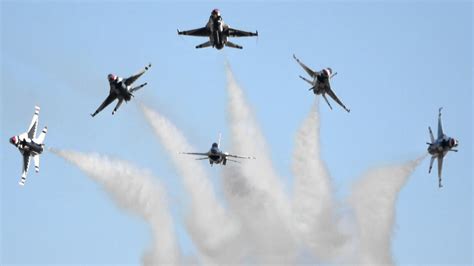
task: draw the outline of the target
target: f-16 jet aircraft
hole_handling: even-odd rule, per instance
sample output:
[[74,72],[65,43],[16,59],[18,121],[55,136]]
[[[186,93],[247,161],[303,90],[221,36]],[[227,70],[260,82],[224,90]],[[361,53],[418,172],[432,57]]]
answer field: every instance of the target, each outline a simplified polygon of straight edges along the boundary
[[255,157],[249,156],[245,156],[233,155],[226,152],[224,152],[219,149],[220,145],[221,138],[219,135],[219,139],[218,143],[213,143],[209,151],[205,153],[199,153],[181,152],[181,154],[195,155],[200,156],[206,156],[201,158],[197,158],[196,160],[206,160],[208,159],[211,166],[214,164],[219,164],[226,165],[227,161],[231,161],[233,162],[240,163],[241,162],[228,158],[247,159],[255,159]]
[[258,32],[248,32],[235,29],[229,27],[223,20],[218,9],[214,9],[211,13],[209,20],[205,27],[200,28],[186,31],[178,31],[178,35],[188,35],[202,37],[208,37],[210,41],[208,41],[196,46],[196,48],[213,47],[220,50],[225,46],[240,49],[244,48],[237,44],[228,41],[228,37],[243,37],[258,36]]
[[44,148],[44,141],[47,131],[47,127],[45,127],[37,138],[35,137],[37,129],[40,107],[35,106],[35,112],[27,132],[21,134],[10,138],[10,143],[18,148],[23,157],[23,169],[19,185],[23,186],[25,183],[30,161],[30,156],[33,157],[36,172],[39,172],[39,161],[40,163],[39,155],[43,152]]
[[439,108],[438,125],[438,131],[437,138],[435,140],[430,126],[429,131],[431,143],[427,142],[428,146],[428,151],[430,155],[432,155],[429,168],[429,173],[431,173],[432,166],[435,159],[438,159],[438,171],[439,187],[442,188],[441,177],[442,173],[443,161],[444,156],[450,151],[458,152],[458,149],[452,149],[458,146],[458,142],[456,139],[449,137],[445,135],[443,130],[441,118],[441,112],[442,108],[443,107]]
[[90,115],[93,117],[103,110],[106,107],[115,100],[118,99],[118,102],[112,113],[113,116],[125,99],[126,102],[130,101],[134,95],[132,94],[148,84],[144,83],[138,86],[134,87],[131,86],[134,82],[150,68],[152,64],[148,64],[145,68],[136,74],[124,79],[113,74],[109,74],[108,77],[110,88],[109,95],[93,114]]
[[299,77],[310,84],[312,87],[308,90],[313,90],[314,94],[318,95],[322,95],[325,100],[329,106],[332,111],[332,107],[327,99],[326,94],[327,94],[336,102],[348,112],[350,111],[339,99],[336,95],[331,88],[330,79],[337,74],[337,72],[333,74],[332,69],[328,67],[319,71],[314,71],[301,62],[294,54],[293,56],[297,63],[312,77],[312,81],[307,79],[300,75]]

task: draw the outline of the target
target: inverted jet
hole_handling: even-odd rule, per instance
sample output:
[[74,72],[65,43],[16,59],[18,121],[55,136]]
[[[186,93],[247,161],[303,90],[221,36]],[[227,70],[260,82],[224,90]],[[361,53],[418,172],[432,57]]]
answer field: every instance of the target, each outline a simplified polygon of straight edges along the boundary
[[228,152],[224,152],[220,150],[220,144],[221,138],[219,135],[219,139],[218,143],[213,143],[209,151],[204,153],[186,152],[181,152],[181,154],[195,155],[200,156],[206,156],[201,158],[197,158],[196,160],[209,160],[209,162],[211,166],[214,164],[219,164],[226,165],[227,161],[231,161],[233,162],[240,163],[239,161],[231,159],[229,158],[244,159],[255,159],[255,157],[249,156],[244,156],[229,154]]
[[27,132],[20,134],[20,135],[11,137],[9,141],[13,145],[18,148],[23,158],[23,169],[19,185],[24,186],[26,181],[27,172],[29,167],[30,157],[33,157],[34,162],[35,166],[35,170],[38,174],[40,168],[39,167],[40,159],[39,157],[42,153],[44,149],[44,141],[47,131],[47,127],[44,128],[38,137],[36,137],[36,133],[38,125],[40,107],[35,106],[35,112]]
[[314,94],[318,95],[322,95],[325,100],[332,111],[332,107],[327,99],[326,94],[327,94],[337,103],[348,112],[350,112],[350,108],[349,110],[336,95],[331,88],[330,79],[335,76],[337,72],[333,74],[332,69],[328,67],[323,69],[320,71],[314,71],[301,62],[294,54],[293,57],[297,62],[310,76],[313,80],[309,80],[304,77],[300,75],[299,77],[311,85],[311,88],[308,90],[312,90]]
[[443,107],[439,108],[438,123],[438,130],[437,139],[434,138],[433,133],[430,126],[429,131],[431,143],[427,142],[428,146],[428,151],[431,156],[430,164],[429,169],[429,173],[431,173],[432,168],[434,160],[437,159],[438,163],[438,173],[439,187],[442,187],[441,179],[442,174],[443,160],[445,155],[450,151],[458,152],[458,150],[453,148],[458,146],[459,142],[455,139],[448,136],[444,134],[441,118],[441,112],[442,108]]
[[225,46],[233,48],[242,49],[243,47],[228,40],[229,37],[243,37],[258,36],[258,32],[248,32],[231,28],[223,21],[218,9],[214,9],[211,13],[211,15],[205,27],[200,28],[191,30],[183,31],[178,31],[178,35],[186,35],[202,37],[208,37],[210,41],[208,41],[196,46],[197,50],[199,48],[212,47],[220,50]]
[[128,103],[134,95],[132,94],[148,84],[144,83],[136,87],[132,87],[132,84],[152,66],[149,63],[144,69],[133,75],[127,78],[123,78],[110,73],[108,76],[108,79],[110,87],[109,95],[93,114],[91,114],[92,118],[100,112],[111,103],[117,99],[119,99],[112,113],[113,116],[124,101]]

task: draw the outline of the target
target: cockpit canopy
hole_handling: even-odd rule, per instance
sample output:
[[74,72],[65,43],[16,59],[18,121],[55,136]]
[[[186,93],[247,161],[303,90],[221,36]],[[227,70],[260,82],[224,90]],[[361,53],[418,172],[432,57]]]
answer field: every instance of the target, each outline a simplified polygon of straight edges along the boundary
[[452,138],[449,140],[449,144],[451,148],[453,147],[457,147],[458,145],[458,141],[456,139]]
[[323,69],[323,75],[327,76],[325,77],[330,77],[332,73],[332,69],[328,67],[328,68]]
[[218,9],[214,9],[213,11],[212,9],[211,15],[214,17],[220,17],[220,10]]
[[16,145],[18,142],[18,138],[16,136],[12,136],[14,137],[11,137],[9,141],[10,141],[11,144]]
[[218,144],[217,143],[213,143],[212,146],[213,150],[215,148],[218,148]]

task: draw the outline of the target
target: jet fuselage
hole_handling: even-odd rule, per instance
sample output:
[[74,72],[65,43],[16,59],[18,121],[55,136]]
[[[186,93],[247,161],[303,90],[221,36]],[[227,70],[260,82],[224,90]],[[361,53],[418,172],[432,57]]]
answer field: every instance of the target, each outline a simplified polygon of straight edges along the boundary
[[323,71],[318,72],[318,74],[317,75],[313,77],[313,85],[312,89],[314,94],[319,95],[325,93],[329,88],[329,75],[330,75],[332,71],[330,72],[326,69],[321,70]]
[[[42,153],[44,149],[44,144],[38,144],[33,141],[33,140],[27,138],[23,139],[20,139],[18,143],[14,144],[11,140],[10,143],[15,146],[16,146],[23,155],[38,155]],[[19,139],[19,136],[16,136],[17,139]]]
[[110,80],[112,89],[119,99],[124,99],[125,101],[129,101],[133,95],[132,94],[130,91],[131,90],[131,86],[127,86],[124,82],[122,78],[118,78],[119,81],[111,81]]
[[443,155],[443,156],[449,151],[454,148],[458,146],[458,142],[454,138],[446,137],[448,136],[443,136],[443,138],[439,139],[437,139],[434,143],[430,143],[427,150],[428,150],[429,154],[434,155]]
[[222,49],[227,41],[227,37],[224,33],[224,30],[226,26],[221,17],[214,18],[211,16],[208,23],[208,27],[211,32],[209,38],[212,45],[212,47],[214,47],[219,50]]
[[226,160],[225,156],[219,148],[217,143],[213,143],[211,148],[209,151],[209,156],[208,154],[209,160],[209,162],[212,164],[218,164],[222,163],[224,165],[226,164]]

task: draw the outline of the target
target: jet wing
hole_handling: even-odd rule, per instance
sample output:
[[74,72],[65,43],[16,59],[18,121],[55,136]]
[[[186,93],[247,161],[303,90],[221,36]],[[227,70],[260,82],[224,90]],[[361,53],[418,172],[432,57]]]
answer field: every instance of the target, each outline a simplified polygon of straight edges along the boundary
[[255,157],[251,156],[244,156],[229,154],[225,154],[226,157],[236,158],[243,159],[256,159]]
[[229,37],[245,37],[258,36],[258,32],[249,32],[236,29],[230,28],[228,28],[226,32]]
[[111,92],[109,95],[93,114],[91,114],[93,117],[101,111],[118,97],[115,95],[116,94]]
[[28,155],[23,155],[23,169],[21,179],[19,182],[19,185],[24,185],[26,181],[26,176],[28,171],[30,159],[30,156]]
[[332,99],[336,102],[348,112],[350,112],[350,108],[349,110],[336,95],[332,90],[328,79],[328,86],[326,92],[329,96],[331,96]]
[[27,132],[28,136],[29,139],[33,139],[35,138],[38,124],[39,115],[40,107],[36,106],[35,107],[35,112],[34,114],[31,122]]
[[181,152],[181,154],[194,155],[203,156],[207,156],[210,154],[206,153],[195,153]]
[[304,64],[293,54],[293,57],[297,62],[311,77],[315,77],[318,73],[319,72],[316,72],[311,69]]
[[439,109],[438,126],[438,139],[439,139],[443,138],[444,134],[443,129],[441,117],[441,113],[442,107],[440,108]]
[[442,173],[443,161],[444,157],[443,155],[439,155],[438,158],[438,175],[439,183],[439,187],[442,187],[441,181],[442,179]]
[[125,79],[124,82],[127,86],[131,85],[134,82],[142,75],[151,67],[151,63],[146,66],[145,67],[145,68],[141,70],[137,73]]
[[209,29],[207,27],[203,27],[201,28],[184,31],[179,31],[178,29],[178,35],[187,35],[194,36],[205,37],[209,37],[210,33]]

